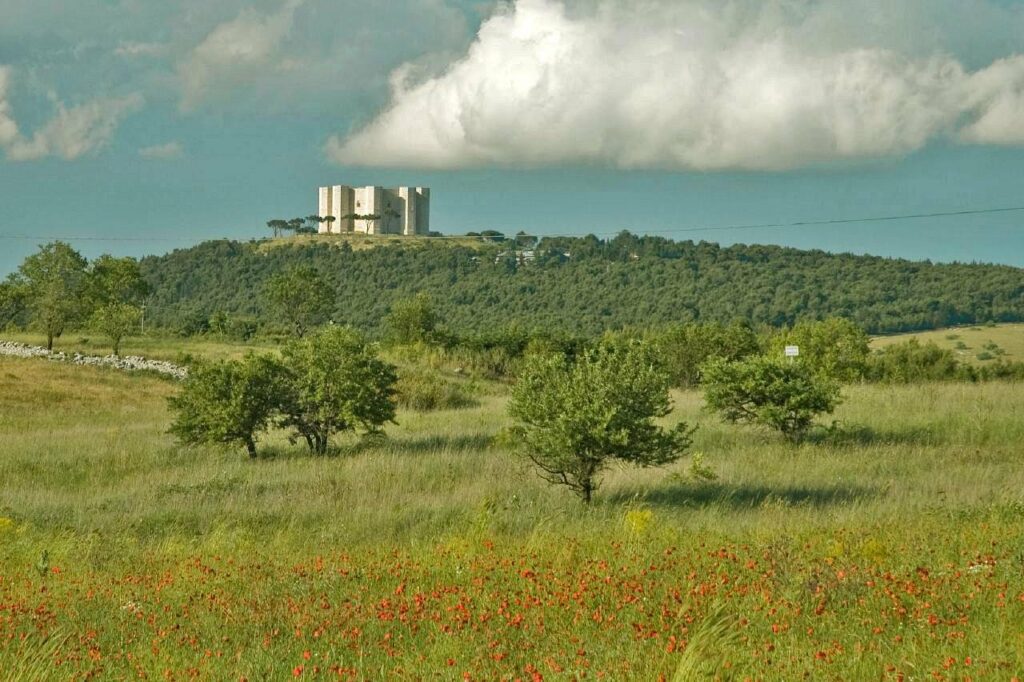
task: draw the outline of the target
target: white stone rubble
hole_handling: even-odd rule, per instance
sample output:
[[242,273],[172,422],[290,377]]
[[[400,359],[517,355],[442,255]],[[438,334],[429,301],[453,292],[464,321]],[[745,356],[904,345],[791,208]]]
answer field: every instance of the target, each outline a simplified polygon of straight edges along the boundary
[[0,355],[28,358],[37,357],[45,357],[53,361],[68,362],[78,365],[103,366],[125,371],[134,371],[145,370],[152,371],[182,380],[186,378],[188,374],[187,368],[165,361],[152,360],[137,356],[117,356],[109,355],[104,357],[83,355],[79,353],[67,354],[63,352],[52,352],[42,347],[0,340]]

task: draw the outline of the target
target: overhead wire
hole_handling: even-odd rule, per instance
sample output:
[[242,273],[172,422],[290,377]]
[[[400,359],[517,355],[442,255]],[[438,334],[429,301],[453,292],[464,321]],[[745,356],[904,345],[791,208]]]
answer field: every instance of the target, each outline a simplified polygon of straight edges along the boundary
[[[692,233],[828,226],[846,224],[892,222],[935,218],[1024,212],[1024,206],[958,210],[849,218],[839,218],[782,222],[670,228],[638,231],[636,236],[688,234]],[[174,237],[161,235],[125,237],[87,235],[79,236],[49,236],[18,234],[12,235],[0,234],[0,240],[50,241],[54,240],[73,241],[122,242],[164,242],[193,243],[218,240],[245,240],[243,236],[218,236]],[[538,234],[529,236],[548,238],[576,238],[589,235],[598,236],[611,236],[619,234],[629,228],[621,228],[617,230],[571,234]],[[438,235],[429,238],[439,240],[464,240],[478,235]],[[403,236],[389,234],[375,236],[392,238]],[[250,239],[265,239],[268,237],[250,237]]]

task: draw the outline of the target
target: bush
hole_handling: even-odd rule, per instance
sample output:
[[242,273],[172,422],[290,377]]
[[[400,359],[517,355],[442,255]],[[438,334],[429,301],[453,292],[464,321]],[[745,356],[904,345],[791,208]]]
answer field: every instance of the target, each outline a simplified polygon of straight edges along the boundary
[[399,406],[421,412],[448,409],[459,409],[474,406],[478,404],[462,384],[447,379],[435,372],[417,368],[410,368],[399,371],[396,387],[396,399]]
[[588,504],[600,483],[599,474],[614,460],[646,466],[663,465],[676,460],[690,444],[692,431],[685,423],[666,431],[653,421],[670,413],[669,378],[655,364],[649,348],[641,344],[593,348],[572,360],[562,355],[534,356],[526,360],[521,377],[513,390],[508,412],[517,423],[510,434],[520,451],[539,468],[541,477],[550,482],[568,486]]
[[941,348],[932,342],[922,344],[915,338],[908,341],[888,346],[868,358],[866,373],[869,380],[892,383],[911,383],[920,381],[953,380],[961,377],[961,367],[953,351]]
[[653,341],[660,361],[669,375],[673,386],[681,388],[693,387],[700,384],[700,368],[710,360],[716,358],[735,361],[761,352],[759,339],[751,328],[741,322],[727,326],[719,324],[689,324],[673,326],[655,334]]
[[439,323],[439,319],[433,308],[430,296],[422,292],[410,299],[396,302],[392,305],[389,313],[385,320],[385,336],[388,342],[394,345],[406,345],[423,343],[430,344],[436,342],[435,333]]
[[709,408],[721,412],[726,421],[758,424],[780,431],[792,441],[801,441],[817,415],[832,413],[840,401],[840,389],[837,383],[820,375],[807,363],[760,356],[737,362],[714,360],[703,369],[705,399]]
[[865,331],[853,322],[842,318],[831,318],[821,321],[808,321],[797,323],[794,327],[775,336],[770,345],[770,354],[780,358],[786,345],[795,345],[800,347],[800,361],[822,375],[841,382],[852,382],[862,379],[866,372],[867,360],[870,353],[869,339]]

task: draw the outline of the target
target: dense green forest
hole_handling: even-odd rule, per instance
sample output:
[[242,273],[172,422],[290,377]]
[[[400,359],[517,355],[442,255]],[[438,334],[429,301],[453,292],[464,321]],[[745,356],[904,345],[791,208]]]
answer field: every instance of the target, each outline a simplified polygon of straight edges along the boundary
[[546,239],[534,248],[482,241],[478,248],[443,241],[385,245],[358,251],[343,243],[309,243],[270,247],[259,242],[214,241],[141,260],[142,271],[153,290],[147,305],[147,323],[170,329],[202,331],[211,319],[267,321],[264,285],[268,278],[292,265],[310,265],[318,270],[335,292],[333,321],[377,333],[391,305],[418,292],[429,292],[438,315],[456,332],[483,332],[507,326],[590,335],[625,326],[647,327],[674,322],[727,322],[738,320],[774,326],[789,325],[800,319],[842,316],[873,333],[912,331],[966,323],[1024,321],[1024,270],[1015,267],[977,264],[940,264],[757,245],[723,246],[625,234],[606,241],[594,237]]

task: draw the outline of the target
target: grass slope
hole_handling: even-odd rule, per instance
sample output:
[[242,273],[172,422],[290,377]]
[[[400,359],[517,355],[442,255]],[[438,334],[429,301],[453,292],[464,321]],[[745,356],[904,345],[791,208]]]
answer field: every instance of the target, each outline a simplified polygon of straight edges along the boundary
[[252,463],[241,452],[179,447],[166,433],[171,382],[37,360],[0,359],[0,670],[25,671],[19,679],[135,677],[276,680],[287,677],[449,679],[692,679],[701,665],[713,666],[721,679],[897,679],[902,675],[1005,680],[1024,668],[1023,471],[1018,462],[1024,435],[1024,390],[1009,384],[850,388],[836,428],[797,448],[761,431],[725,426],[702,412],[699,394],[678,394],[675,418],[701,423],[694,445],[720,477],[711,483],[692,480],[686,461],[664,470],[610,470],[593,509],[584,509],[565,491],[548,487],[493,437],[506,425],[503,396],[486,397],[478,409],[427,414],[402,413],[384,443],[344,443],[339,457],[311,458],[277,434],[263,447],[268,457]]
[[[877,337],[872,340],[872,347],[878,349],[915,338],[922,343],[932,342],[945,349],[953,350],[961,361],[981,365],[1001,357],[1011,361],[1024,361],[1024,324],[1003,324],[999,325],[969,326],[906,334]],[[986,359],[982,354],[986,352],[993,357]],[[992,343],[1003,352],[991,347]]]

